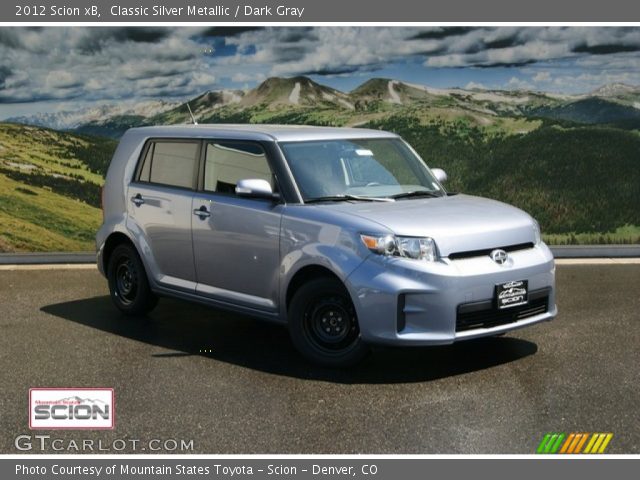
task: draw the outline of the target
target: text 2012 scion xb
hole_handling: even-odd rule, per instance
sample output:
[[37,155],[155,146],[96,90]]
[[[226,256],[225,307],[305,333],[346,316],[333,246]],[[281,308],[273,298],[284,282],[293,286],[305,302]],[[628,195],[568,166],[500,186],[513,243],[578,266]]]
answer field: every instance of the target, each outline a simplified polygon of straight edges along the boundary
[[442,183],[447,177],[441,169],[430,170],[414,150],[397,135],[377,130],[263,125],[176,126],[135,128],[125,132],[110,165],[103,191],[104,222],[97,235],[97,263],[108,282],[114,304],[127,315],[142,315],[153,309],[159,296],[177,297],[285,324],[297,349],[311,361],[329,366],[350,365],[361,360],[371,344],[424,346],[437,345],[498,334],[555,318],[554,256],[541,240],[539,226],[529,214],[506,204],[473,196],[447,193]]

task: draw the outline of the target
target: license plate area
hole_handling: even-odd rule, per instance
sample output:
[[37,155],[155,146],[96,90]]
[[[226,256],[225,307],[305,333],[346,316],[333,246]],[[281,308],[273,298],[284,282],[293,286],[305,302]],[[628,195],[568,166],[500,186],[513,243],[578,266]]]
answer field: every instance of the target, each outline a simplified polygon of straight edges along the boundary
[[528,304],[528,280],[518,280],[516,281],[512,281],[496,285],[495,290],[495,299],[496,305],[499,310],[512,308],[518,306]]

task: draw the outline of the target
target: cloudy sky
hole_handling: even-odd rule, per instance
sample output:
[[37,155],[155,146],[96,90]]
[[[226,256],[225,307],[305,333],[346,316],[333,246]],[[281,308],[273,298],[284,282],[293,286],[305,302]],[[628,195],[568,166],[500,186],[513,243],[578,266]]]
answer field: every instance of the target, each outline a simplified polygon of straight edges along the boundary
[[216,88],[251,88],[269,76],[307,75],[319,82],[347,92],[371,77],[388,77],[436,87],[453,87],[505,89],[531,89],[564,93],[582,93],[612,82],[640,85],[640,27],[277,27],[205,27],[201,28],[137,27],[110,28],[102,27],[2,28],[0,32],[0,118],[46,111],[68,110],[98,103],[131,102],[147,99],[184,99]]

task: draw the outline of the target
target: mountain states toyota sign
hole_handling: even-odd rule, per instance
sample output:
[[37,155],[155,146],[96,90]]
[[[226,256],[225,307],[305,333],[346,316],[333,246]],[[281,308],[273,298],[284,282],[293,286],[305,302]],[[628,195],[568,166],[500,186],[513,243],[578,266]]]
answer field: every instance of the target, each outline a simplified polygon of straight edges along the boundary
[[113,429],[115,425],[115,405],[114,390],[110,388],[30,388],[29,393],[29,428],[33,430],[38,429],[96,430],[107,429]]

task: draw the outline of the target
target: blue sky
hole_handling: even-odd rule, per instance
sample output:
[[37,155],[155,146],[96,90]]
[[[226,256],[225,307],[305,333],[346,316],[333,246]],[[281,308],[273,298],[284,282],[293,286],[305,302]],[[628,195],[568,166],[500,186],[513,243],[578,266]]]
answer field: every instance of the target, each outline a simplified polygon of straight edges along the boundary
[[121,27],[0,28],[0,118],[43,112],[72,110],[105,103],[130,103],[153,99],[169,100],[186,99],[208,90],[228,88],[252,88],[268,77],[306,75],[323,84],[348,92],[371,77],[386,77],[437,87],[538,90],[559,93],[585,93],[608,83],[640,84],[640,27],[228,27]]

